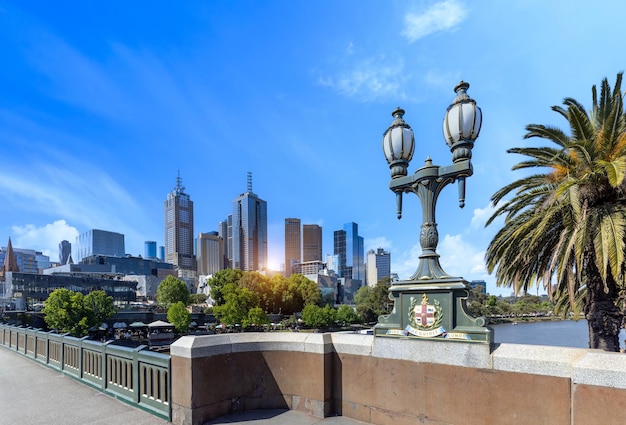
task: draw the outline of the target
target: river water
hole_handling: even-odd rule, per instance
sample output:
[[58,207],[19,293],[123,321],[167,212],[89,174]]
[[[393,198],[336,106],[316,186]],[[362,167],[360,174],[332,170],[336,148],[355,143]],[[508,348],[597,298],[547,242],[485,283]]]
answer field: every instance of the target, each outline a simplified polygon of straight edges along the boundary
[[[497,343],[510,343],[540,345],[558,346],[580,348],[588,348],[588,326],[586,320],[580,320],[576,322],[571,320],[564,320],[562,321],[553,321],[537,322],[510,324],[504,324],[490,325],[494,330],[494,341]],[[625,346],[626,332],[623,328],[620,334],[620,344],[623,349]]]

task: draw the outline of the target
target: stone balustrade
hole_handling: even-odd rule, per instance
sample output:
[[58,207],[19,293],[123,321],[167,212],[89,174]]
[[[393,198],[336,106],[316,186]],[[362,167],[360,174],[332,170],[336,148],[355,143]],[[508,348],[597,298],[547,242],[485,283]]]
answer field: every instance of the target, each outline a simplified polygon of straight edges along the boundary
[[342,415],[377,425],[440,424],[622,424],[626,422],[626,355],[594,350],[541,346],[505,344],[491,346],[481,343],[389,338],[347,333],[271,333],[244,333],[180,338],[171,348],[172,382],[172,421],[179,425],[197,425],[232,412],[268,408],[285,408],[301,411],[316,417]]

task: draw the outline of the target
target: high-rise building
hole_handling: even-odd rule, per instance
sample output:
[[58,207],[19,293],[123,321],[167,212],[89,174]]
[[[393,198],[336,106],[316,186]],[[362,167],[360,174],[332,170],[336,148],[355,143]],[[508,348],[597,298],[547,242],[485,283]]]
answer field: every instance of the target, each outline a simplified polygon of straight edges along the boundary
[[164,204],[165,232],[165,261],[174,265],[181,270],[196,270],[196,262],[194,254],[194,227],[193,204],[181,183],[180,175],[178,175],[174,190],[168,194]]
[[155,259],[157,258],[157,245],[156,241],[145,241],[144,244],[144,258]]
[[125,249],[124,234],[96,229],[92,229],[82,233],[77,238],[77,261],[79,261],[83,258],[95,255],[104,255],[121,257],[125,256]]
[[224,269],[224,245],[222,237],[219,236],[218,232],[210,232],[206,233],[200,233],[197,240],[197,264],[198,274],[203,276],[212,275]]
[[71,244],[68,240],[64,240],[59,243],[59,264],[63,265],[68,263],[71,256]]
[[285,277],[289,277],[294,272],[293,269],[295,265],[301,263],[301,221],[297,218],[285,218],[285,252],[284,275]]
[[322,230],[321,226],[314,224],[304,224],[302,228],[302,262],[318,261],[322,261]]
[[390,261],[390,253],[380,248],[375,251],[370,249],[367,253],[366,268],[367,286],[374,286],[384,278],[391,278]]
[[223,269],[232,268],[229,259],[232,258],[232,215],[229,215],[226,220],[222,221],[218,223],[218,235],[222,238],[223,244],[223,259],[222,261],[223,265]]
[[230,259],[231,267],[245,271],[267,270],[268,247],[267,226],[267,203],[252,192],[252,175],[248,172],[247,183],[247,191],[236,198],[233,202],[233,208],[232,221],[229,228],[231,233],[228,248],[232,250]]
[[337,272],[339,277],[348,278],[354,280],[358,280],[362,284],[365,278],[364,263],[364,244],[363,237],[358,235],[358,224],[352,222],[344,224],[343,229],[334,232],[334,254],[338,256],[338,268]]
[[158,259],[161,261],[165,261],[165,247],[163,246],[159,246],[158,249]]

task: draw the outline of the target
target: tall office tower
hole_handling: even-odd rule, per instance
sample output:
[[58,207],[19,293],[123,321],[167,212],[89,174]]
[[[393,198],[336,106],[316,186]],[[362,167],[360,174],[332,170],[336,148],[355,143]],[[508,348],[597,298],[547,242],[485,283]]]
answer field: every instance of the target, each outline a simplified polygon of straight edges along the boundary
[[159,260],[164,262],[165,260],[165,247],[163,246],[159,246],[158,249],[158,258]]
[[79,261],[86,257],[97,255],[103,255],[121,257],[125,256],[125,249],[124,234],[96,229],[92,229],[82,233],[77,238],[77,261]]
[[157,246],[156,241],[145,241],[144,244],[144,258],[156,259],[157,257]]
[[314,224],[304,224],[302,228],[303,243],[302,248],[302,262],[317,261],[322,261],[322,230],[321,226]]
[[370,249],[367,253],[366,268],[367,286],[374,286],[384,278],[391,278],[390,263],[390,253],[379,248],[375,251]]
[[179,174],[178,176],[174,190],[168,194],[164,204],[165,232],[165,261],[174,265],[182,270],[196,270],[196,261],[194,255],[194,242],[193,238],[194,232],[193,202],[190,199],[189,195],[184,192],[185,188],[181,184],[182,182]]
[[67,264],[71,256],[71,244],[68,240],[64,240],[59,243],[59,265],[63,265]]
[[197,240],[197,267],[199,275],[212,275],[224,269],[224,248],[223,239],[219,236],[218,232],[209,232],[207,233],[200,233]]
[[267,203],[252,192],[252,175],[248,172],[247,181],[247,191],[233,201],[232,228],[232,255],[231,259],[232,268],[239,269],[243,271],[252,271],[263,270],[267,268],[268,247],[267,228]]
[[222,238],[223,244],[223,254],[222,265],[223,269],[232,268],[230,263],[229,258],[232,258],[232,251],[231,247],[232,237],[229,232],[232,231],[232,215],[229,215],[226,220],[222,221],[218,223],[218,235]]
[[338,257],[338,276],[341,277],[359,281],[363,283],[365,278],[364,261],[364,244],[363,237],[358,235],[358,224],[352,222],[344,224],[343,230],[334,231],[334,252]]
[[297,264],[301,263],[301,223],[300,219],[294,218],[285,218],[285,252],[284,275],[285,277],[289,277],[293,272],[293,267]]

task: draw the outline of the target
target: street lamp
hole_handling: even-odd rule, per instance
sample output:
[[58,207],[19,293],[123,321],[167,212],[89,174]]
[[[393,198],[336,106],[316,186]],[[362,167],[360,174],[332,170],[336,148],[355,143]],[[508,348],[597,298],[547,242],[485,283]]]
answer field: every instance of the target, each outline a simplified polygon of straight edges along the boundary
[[394,120],[383,136],[383,151],[391,171],[390,189],[396,194],[397,217],[402,218],[402,193],[414,193],[419,197],[422,209],[422,222],[420,234],[421,253],[417,270],[409,280],[395,282],[390,288],[390,298],[395,301],[394,311],[389,315],[380,317],[375,330],[375,335],[396,336],[414,336],[418,337],[475,340],[492,343],[492,331],[484,326],[484,318],[472,318],[466,310],[465,301],[469,295],[467,282],[459,277],[451,277],[441,267],[436,249],[438,242],[437,225],[435,219],[436,201],[442,189],[450,183],[458,182],[459,207],[465,207],[465,179],[473,174],[471,161],[473,145],[480,132],[482,121],[482,114],[480,109],[467,93],[469,83],[461,81],[455,88],[456,97],[447,109],[443,124],[444,138],[452,153],[452,164],[444,167],[434,165],[428,156],[424,165],[413,174],[408,175],[407,170],[413,155],[415,146],[413,130],[403,119],[405,111],[399,107],[392,112]]

